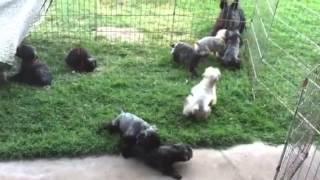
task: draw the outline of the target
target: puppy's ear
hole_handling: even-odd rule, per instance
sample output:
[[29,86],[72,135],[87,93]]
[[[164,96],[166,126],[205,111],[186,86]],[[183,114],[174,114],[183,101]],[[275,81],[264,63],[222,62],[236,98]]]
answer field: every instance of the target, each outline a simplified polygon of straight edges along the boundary
[[227,1],[225,0],[221,0],[220,3],[220,9],[224,9],[222,8],[227,7]]
[[231,8],[235,10],[236,9],[238,8],[239,0],[235,0],[231,5]]

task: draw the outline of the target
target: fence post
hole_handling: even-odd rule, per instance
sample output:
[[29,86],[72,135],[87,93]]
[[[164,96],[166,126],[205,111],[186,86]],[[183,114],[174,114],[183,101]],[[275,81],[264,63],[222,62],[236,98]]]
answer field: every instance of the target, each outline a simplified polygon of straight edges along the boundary
[[175,20],[176,10],[177,0],[174,0],[174,4],[173,15],[172,21],[171,32],[170,40],[172,44],[173,41],[173,37],[174,29]]
[[276,6],[274,10],[273,15],[269,29],[269,34],[271,32],[275,19],[276,14],[277,14],[278,7],[280,0],[277,0]]

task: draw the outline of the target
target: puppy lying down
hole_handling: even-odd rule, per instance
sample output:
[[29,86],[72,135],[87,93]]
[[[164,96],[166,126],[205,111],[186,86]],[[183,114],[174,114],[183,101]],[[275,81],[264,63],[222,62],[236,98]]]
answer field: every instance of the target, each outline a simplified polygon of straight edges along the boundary
[[163,173],[164,174],[172,177],[176,179],[180,179],[183,177],[173,168],[173,164],[177,162],[181,162],[190,160],[192,157],[192,150],[190,146],[189,145],[181,144],[174,144],[172,145],[162,145],[150,151],[146,151],[145,149],[138,145],[136,145],[132,147],[130,152],[127,157],[136,157],[136,158],[141,160],[153,168],[157,169]]
[[111,122],[106,124],[106,125],[102,128],[107,130],[112,133],[113,132],[119,132],[121,136],[122,144],[122,155],[126,157],[126,153],[130,147],[137,144],[137,145],[141,145],[143,147],[148,150],[159,146],[160,144],[160,138],[156,126],[152,125],[149,124],[142,119],[135,115],[127,112],[122,112]]
[[195,118],[196,119],[207,119],[211,112],[211,106],[216,104],[217,102],[216,88],[216,84],[219,79],[221,75],[220,71],[218,68],[208,67],[203,74],[203,79],[196,85],[192,88],[191,93],[186,99],[183,110],[183,115]]
[[37,52],[36,52],[35,48],[29,45],[21,45],[17,48],[16,55],[17,57],[21,58],[22,62],[21,61],[21,66],[19,71],[16,75],[11,78],[11,80],[24,83],[35,86],[46,86],[51,85],[51,83],[53,78],[51,73],[47,65],[41,62],[38,58]]

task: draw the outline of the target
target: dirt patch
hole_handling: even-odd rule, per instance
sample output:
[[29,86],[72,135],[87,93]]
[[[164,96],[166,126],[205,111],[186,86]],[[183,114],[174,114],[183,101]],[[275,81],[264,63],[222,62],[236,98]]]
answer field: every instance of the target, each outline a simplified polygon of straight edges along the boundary
[[140,42],[143,40],[144,36],[145,35],[138,30],[134,28],[129,28],[111,27],[98,27],[92,32],[98,37],[103,37],[109,40],[116,41],[135,42]]

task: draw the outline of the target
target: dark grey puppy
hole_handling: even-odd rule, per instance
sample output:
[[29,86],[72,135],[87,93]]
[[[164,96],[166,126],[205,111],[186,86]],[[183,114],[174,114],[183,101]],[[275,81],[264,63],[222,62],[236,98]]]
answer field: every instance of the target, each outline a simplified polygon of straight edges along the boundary
[[222,58],[223,64],[228,67],[231,67],[240,68],[240,64],[241,62],[239,56],[240,49],[239,51],[240,45],[240,34],[238,30],[233,31],[229,31],[229,29],[226,33],[226,49],[223,57]]
[[97,63],[95,58],[91,57],[91,56],[88,51],[84,48],[75,48],[70,51],[65,60],[68,66],[69,66],[74,70],[78,72],[92,72],[97,67]]
[[132,147],[130,152],[126,158],[133,157],[134,157],[141,160],[151,167],[161,171],[164,174],[172,177],[176,179],[180,179],[183,177],[173,168],[173,164],[177,162],[181,162],[190,160],[192,158],[193,154],[191,147],[189,145],[181,144],[175,144],[171,145],[162,145],[150,151],[145,151],[145,149],[140,146],[137,145]]
[[122,145],[121,149],[123,157],[124,156],[126,156],[126,152],[129,151],[132,146],[137,145],[141,146],[147,150],[149,150],[158,147],[160,144],[160,138],[156,126],[152,125],[149,124],[142,119],[135,115],[130,113],[125,112],[121,112],[111,123],[108,123],[102,128],[107,130],[112,133],[113,132],[119,132],[121,136]]
[[172,48],[171,53],[173,57],[173,59],[176,63],[181,64],[188,66],[189,70],[193,76],[197,76],[197,74],[196,69],[202,57],[201,55],[197,53],[192,45],[183,42],[179,42],[175,44],[172,44],[171,46]]
[[26,45],[21,45],[17,48],[16,55],[16,56],[22,59],[20,71],[13,77],[10,79],[12,80],[29,84],[30,85],[38,86],[42,86],[51,85],[52,79],[53,79],[51,74],[47,65],[39,61],[36,51],[32,46]]

